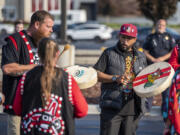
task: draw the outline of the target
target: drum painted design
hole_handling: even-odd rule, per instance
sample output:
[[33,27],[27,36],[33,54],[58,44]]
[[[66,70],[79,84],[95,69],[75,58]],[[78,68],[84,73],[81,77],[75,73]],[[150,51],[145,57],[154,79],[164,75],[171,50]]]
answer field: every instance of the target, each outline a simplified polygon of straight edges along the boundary
[[76,65],[74,66],[68,67],[66,71],[73,76],[77,83],[80,88],[80,89],[84,89],[94,86],[97,82],[97,73],[95,69],[91,67],[85,67]]
[[166,62],[158,62],[160,63],[155,63],[150,65],[140,72],[136,78],[134,79],[133,84],[133,88],[137,95],[138,95],[141,97],[149,97],[157,95],[161,93],[168,88],[171,84],[172,79],[174,74],[174,70],[170,64]]

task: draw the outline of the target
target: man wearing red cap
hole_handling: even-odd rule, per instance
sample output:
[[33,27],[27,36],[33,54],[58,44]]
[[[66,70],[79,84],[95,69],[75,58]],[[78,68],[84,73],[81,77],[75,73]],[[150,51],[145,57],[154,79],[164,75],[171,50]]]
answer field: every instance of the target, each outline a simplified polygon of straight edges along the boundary
[[144,108],[140,108],[144,105],[144,100],[137,96],[133,90],[132,85],[133,80],[138,73],[147,66],[145,54],[139,51],[138,51],[134,44],[137,38],[137,29],[135,25],[129,24],[122,24],[119,35],[119,39],[118,43],[114,46],[105,50],[102,54],[98,61],[94,66],[98,73],[98,79],[101,83],[102,81],[101,90],[100,105],[101,109],[100,120],[100,135],[134,135],[136,130],[137,123],[136,119],[144,110]]

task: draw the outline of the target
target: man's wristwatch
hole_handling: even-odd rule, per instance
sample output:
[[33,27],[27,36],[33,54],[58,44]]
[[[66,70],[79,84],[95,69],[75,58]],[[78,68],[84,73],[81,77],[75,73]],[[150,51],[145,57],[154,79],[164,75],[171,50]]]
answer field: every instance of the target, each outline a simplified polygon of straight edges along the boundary
[[113,75],[112,80],[114,83],[117,79],[117,77],[115,76],[114,77]]

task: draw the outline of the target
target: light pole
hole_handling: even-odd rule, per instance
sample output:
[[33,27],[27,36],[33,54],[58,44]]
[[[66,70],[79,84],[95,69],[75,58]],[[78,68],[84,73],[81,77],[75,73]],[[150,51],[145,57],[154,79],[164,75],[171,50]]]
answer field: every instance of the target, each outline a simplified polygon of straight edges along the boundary
[[60,32],[61,38],[61,44],[66,44],[67,42],[67,37],[66,33],[67,27],[66,21],[67,11],[66,4],[66,0],[61,0],[61,29],[60,27],[61,31],[60,29],[61,34]]
[[21,7],[24,7],[24,0],[18,0],[18,7],[17,5],[18,9],[18,19],[23,19],[24,21],[24,8]]

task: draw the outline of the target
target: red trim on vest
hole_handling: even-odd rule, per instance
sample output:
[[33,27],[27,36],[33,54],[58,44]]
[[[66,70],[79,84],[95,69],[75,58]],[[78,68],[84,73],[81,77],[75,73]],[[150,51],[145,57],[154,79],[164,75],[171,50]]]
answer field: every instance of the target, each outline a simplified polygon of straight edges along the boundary
[[68,74],[68,93],[69,101],[72,103],[70,104],[75,104],[73,103],[72,92],[72,76]]
[[33,64],[34,60],[33,59],[33,55],[32,50],[30,44],[27,39],[23,32],[22,31],[20,32],[19,33],[27,46],[29,54],[30,62],[28,63]]
[[62,117],[62,104],[63,98],[57,95],[53,94],[51,94],[50,99],[49,101],[46,101],[46,104],[44,108],[40,107],[39,108],[35,108],[31,110],[27,113],[26,114],[22,119],[21,128],[23,130],[24,134],[26,134],[32,130],[34,127],[34,129],[38,129],[40,133],[41,132],[48,133],[53,135],[57,134],[58,135],[64,135],[65,126],[65,122]]
[[16,91],[16,92],[13,104],[13,109],[16,115],[17,115],[21,116],[22,108],[22,97],[24,90],[24,83],[26,76],[26,72],[25,72],[22,77],[18,84]]
[[17,44],[15,40],[12,36],[9,36],[9,38],[12,42],[16,49],[17,51],[18,49],[18,48]]
[[3,105],[3,108],[6,109],[13,109],[13,106],[11,105]]

